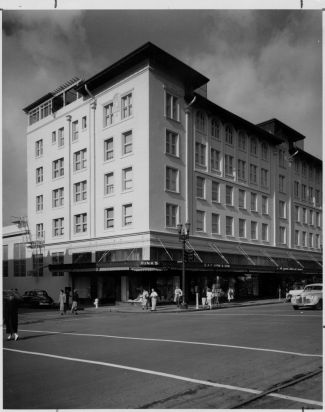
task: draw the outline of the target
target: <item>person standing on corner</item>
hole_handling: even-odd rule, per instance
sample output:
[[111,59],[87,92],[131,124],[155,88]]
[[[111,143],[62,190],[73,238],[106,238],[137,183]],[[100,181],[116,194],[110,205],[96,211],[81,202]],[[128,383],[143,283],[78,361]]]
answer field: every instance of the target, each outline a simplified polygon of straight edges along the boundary
[[11,340],[13,336],[16,342],[17,341],[19,336],[18,335],[17,330],[18,332],[18,303],[13,294],[10,294],[8,298],[4,300],[4,321],[6,325],[6,333],[8,334],[8,338],[6,339]]
[[142,310],[148,309],[148,302],[149,294],[147,290],[145,289],[143,289],[141,300],[142,306]]
[[72,314],[78,315],[77,308],[78,310],[78,306],[79,296],[76,289],[73,292],[72,296],[72,300],[71,313]]
[[151,311],[156,311],[156,307],[158,295],[156,291],[152,288],[151,294],[150,295],[152,307],[151,306]]
[[206,292],[206,288],[204,287],[202,290],[202,296],[201,294],[202,303],[202,307],[205,308],[206,304],[206,300],[207,296]]
[[209,288],[208,287],[206,295],[207,297],[207,302],[210,310],[211,308],[212,310],[212,299],[213,295],[211,289]]
[[177,305],[178,309],[180,307],[180,303],[182,295],[183,295],[182,291],[179,287],[178,284],[175,289],[174,295],[175,293],[174,301]]
[[59,295],[59,306],[61,314],[62,315],[64,315],[66,312],[66,296],[65,292],[61,289]]
[[227,294],[228,302],[230,303],[234,298],[234,291],[232,287],[229,287]]

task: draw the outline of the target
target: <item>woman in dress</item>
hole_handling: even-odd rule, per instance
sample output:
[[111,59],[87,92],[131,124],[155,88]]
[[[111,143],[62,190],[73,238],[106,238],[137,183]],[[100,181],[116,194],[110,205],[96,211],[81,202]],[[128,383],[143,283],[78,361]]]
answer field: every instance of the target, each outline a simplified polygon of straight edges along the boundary
[[151,311],[156,311],[156,307],[158,295],[156,291],[152,288],[151,294],[150,295],[152,307],[151,306]]

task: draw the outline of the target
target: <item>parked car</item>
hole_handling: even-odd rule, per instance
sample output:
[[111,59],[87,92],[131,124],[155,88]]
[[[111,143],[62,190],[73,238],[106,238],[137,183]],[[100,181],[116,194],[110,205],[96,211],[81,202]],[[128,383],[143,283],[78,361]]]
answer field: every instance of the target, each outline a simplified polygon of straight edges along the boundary
[[315,309],[322,309],[323,301],[323,285],[320,283],[316,283],[314,284],[310,284],[305,286],[304,290],[299,294],[292,297],[291,302],[295,311],[301,307],[309,307]]
[[285,301],[287,302],[291,302],[291,298],[294,296],[298,295],[303,291],[304,287],[304,285],[302,284],[297,284],[286,294],[286,298]]
[[26,291],[22,297],[23,299],[24,305],[32,307],[42,307],[46,306],[48,307],[53,306],[54,302],[54,301],[48,294],[45,290],[29,290],[31,291]]

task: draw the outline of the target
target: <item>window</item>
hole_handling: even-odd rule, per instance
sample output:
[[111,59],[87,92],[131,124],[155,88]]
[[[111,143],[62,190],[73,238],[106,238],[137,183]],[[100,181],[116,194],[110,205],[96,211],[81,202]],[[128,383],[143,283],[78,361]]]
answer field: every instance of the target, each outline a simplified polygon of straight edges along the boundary
[[309,210],[309,225],[314,225],[314,214],[313,210]]
[[307,166],[306,162],[302,162],[302,175],[303,177],[307,177]]
[[244,219],[239,219],[239,237],[243,238],[246,237],[246,220]]
[[83,233],[87,231],[87,213],[83,213],[74,216],[74,232],[75,234],[79,233]]
[[217,214],[212,213],[212,233],[217,234],[221,233],[220,232],[220,216]]
[[169,190],[174,192],[178,192],[179,190],[179,171],[176,169],[170,167],[166,167],[166,190]]
[[299,246],[299,230],[295,230],[294,241],[295,246]]
[[307,236],[306,232],[302,232],[302,242],[301,242],[303,247],[306,247],[307,245]]
[[315,236],[315,248],[320,249],[320,236],[321,235],[317,234]]
[[299,174],[300,170],[300,164],[299,160],[295,159],[294,162],[295,174]]
[[233,187],[226,185],[226,205],[231,206],[233,205]]
[[60,236],[64,235],[64,218],[58,218],[53,220],[53,237]]
[[246,162],[244,160],[238,159],[238,179],[242,180],[246,180]]
[[234,172],[233,167],[233,157],[229,155],[225,155],[225,174],[228,176],[233,176]]
[[205,197],[205,179],[201,177],[197,176],[197,187],[196,194],[198,198],[200,198],[204,199]]
[[105,106],[104,107],[104,127],[108,126],[112,124],[113,124],[113,115],[114,117],[113,110],[113,101]]
[[21,277],[26,276],[26,245],[23,243],[16,243],[15,242],[13,252],[14,250],[14,276],[17,277]]
[[82,130],[88,129],[87,128],[87,116],[83,116],[82,119]]
[[268,224],[262,223],[262,241],[266,241],[270,240],[268,238]]
[[211,136],[214,138],[219,139],[220,127],[218,120],[214,119],[212,119],[211,122]]
[[43,167],[40,167],[36,169],[36,183],[40,183],[43,182]]
[[110,138],[105,140],[104,143],[104,161],[110,160],[113,159],[114,155],[113,144],[113,137]]
[[132,208],[132,204],[122,205],[122,220],[123,226],[127,226],[132,225],[133,221]]
[[205,213],[206,212],[197,210],[196,215],[197,219],[196,220],[196,231],[200,232],[204,232],[205,230]]
[[206,166],[206,145],[196,142],[195,145],[195,161],[196,165],[202,166]]
[[300,182],[296,181],[294,183],[294,197],[297,199],[299,199],[299,183]]
[[52,144],[56,144],[57,139],[56,135],[56,131],[53,131],[52,134]]
[[255,211],[257,211],[257,194],[255,193],[251,193],[251,211],[257,212]]
[[38,223],[40,224],[36,224],[36,239],[44,239],[44,227],[43,223]]
[[2,270],[3,277],[8,277],[9,275],[8,257],[8,245],[2,245],[3,255],[2,253],[3,268],[3,272]]
[[34,109],[29,112],[29,125],[31,125],[38,121],[39,121],[39,107],[38,107]]
[[268,214],[268,200],[267,196],[262,196],[262,214]]
[[220,202],[220,187],[218,182],[214,181],[212,181],[212,202]]
[[307,224],[307,212],[306,208],[303,208],[303,223],[306,224]]
[[114,208],[112,207],[105,209],[105,227],[106,229],[110,229],[114,228]]
[[307,186],[304,184],[301,185],[301,191],[302,199],[304,202],[307,198]]
[[232,127],[228,125],[227,127],[226,125],[225,134],[226,134],[225,138],[225,142],[230,145],[233,145],[233,131]]
[[282,244],[286,244],[286,228],[282,226],[281,225],[279,229],[280,239],[280,243]]
[[262,161],[263,160],[267,161],[268,159],[268,147],[266,143],[264,141],[261,146],[262,157]]
[[32,265],[34,273],[33,275],[36,276],[43,276],[43,264],[44,266],[43,259],[43,254],[33,254],[32,257]]
[[245,190],[239,189],[238,194],[238,204],[239,208],[247,209],[246,208],[246,194]]
[[74,184],[74,188],[73,186],[74,192],[74,201],[77,202],[82,201],[87,199],[87,181],[85,180]]
[[308,191],[309,197],[309,202],[313,203],[314,197],[313,188],[311,187],[310,186]]
[[320,184],[321,180],[321,171],[320,173],[317,169],[315,172],[315,176],[316,184]]
[[104,194],[107,195],[112,194],[114,191],[114,174],[115,173],[111,172],[104,175]]
[[86,168],[87,166],[87,149],[83,149],[83,150],[78,151],[73,154],[73,167],[74,171],[78,171]]
[[179,105],[178,98],[174,96],[169,93],[166,93],[166,117],[167,117],[174,120],[179,120]]
[[178,147],[178,140],[179,142],[178,134],[169,130],[166,130],[166,153],[171,155],[178,156],[179,152]]
[[244,132],[242,131],[240,131],[238,137],[238,148],[243,151],[246,151],[246,136]]
[[43,155],[43,141],[42,139],[35,142],[35,156],[38,157],[39,157]]
[[41,120],[42,119],[50,115],[52,111],[52,101],[50,100],[40,105]]
[[[53,265],[64,264],[64,252],[53,252],[51,256]],[[64,276],[64,272],[62,271],[53,271],[52,274],[52,276]]]
[[308,243],[309,248],[313,248],[313,235],[314,234],[310,233],[309,232]]
[[52,191],[52,206],[53,208],[61,206],[65,205],[64,204],[64,188],[62,187],[63,188],[59,188]]
[[64,158],[61,158],[52,162],[52,175],[53,179],[60,177],[64,175]]
[[130,190],[133,188],[133,174],[132,167],[129,167],[122,170],[122,189],[123,191]]
[[251,221],[251,238],[252,240],[256,240],[258,239],[257,232],[257,222],[253,221]]
[[36,196],[36,211],[42,211],[43,209],[43,195],[38,195],[40,196]]
[[295,214],[294,218],[295,216],[295,221],[298,222],[299,222],[299,214],[300,210],[299,206],[295,206]]
[[261,168],[261,186],[264,187],[268,187],[268,170],[263,168]]
[[279,217],[282,218],[286,218],[286,203],[283,201],[279,201]]
[[313,180],[314,176],[314,170],[312,166],[309,166],[309,180]]
[[233,236],[234,231],[233,230],[233,219],[234,221],[233,217],[229,216],[226,216],[226,235],[229,236]]
[[206,130],[206,122],[204,113],[200,111],[199,110],[196,114],[195,123],[196,129],[200,131],[205,132]]
[[250,151],[251,155],[256,156],[257,156],[257,141],[255,137],[251,137],[250,142]]
[[166,227],[176,227],[177,223],[178,215],[178,206],[176,205],[166,203]]
[[250,164],[250,183],[255,184],[257,184],[257,166],[253,164]]
[[321,223],[320,214],[319,212],[316,212],[316,225],[317,227],[321,227]]
[[74,121],[73,123],[72,121],[72,141],[76,141],[77,140],[79,135],[78,128],[78,121]]
[[58,131],[58,146],[60,147],[64,145],[64,128],[60,128]]
[[125,155],[132,153],[133,148],[132,145],[132,131],[127,131],[129,132],[122,133],[122,154]]
[[215,149],[211,148],[211,170],[214,171],[220,171],[220,152]]
[[284,151],[280,149],[279,152],[279,166],[283,168],[285,168],[285,153]]
[[285,176],[281,175],[279,175],[279,192],[281,193],[285,193]]
[[132,116],[133,112],[132,99],[132,93],[129,93],[121,98],[121,118],[124,119],[128,117]]
[[316,188],[315,193],[315,200],[316,206],[320,206],[321,199],[320,198],[320,190],[317,190]]

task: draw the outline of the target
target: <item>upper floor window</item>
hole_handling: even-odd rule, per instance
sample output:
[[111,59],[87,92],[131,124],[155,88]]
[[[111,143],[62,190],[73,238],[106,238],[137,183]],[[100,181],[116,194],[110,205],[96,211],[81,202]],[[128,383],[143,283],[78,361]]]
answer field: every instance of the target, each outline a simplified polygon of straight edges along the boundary
[[246,207],[246,194],[245,190],[239,189],[238,194],[238,204],[239,208],[245,209]]
[[298,174],[299,174],[300,170],[300,161],[296,159],[294,159],[294,165],[295,173]]
[[174,120],[179,120],[179,99],[175,96],[167,92],[166,93],[166,104],[165,109],[166,117],[167,117]]
[[87,149],[83,149],[79,151],[78,151],[73,154],[73,165],[74,171],[78,171],[86,168],[87,166]]
[[104,193],[105,195],[112,194],[114,191],[114,173],[112,172],[105,174],[104,179]]
[[104,141],[104,161],[110,160],[113,159],[114,155],[113,141],[113,137],[109,138]]
[[220,186],[218,182],[214,181],[212,181],[212,201],[215,202],[220,202]]
[[36,183],[40,183],[43,182],[43,167],[38,167],[40,168],[36,168]]
[[202,166],[206,166],[206,145],[201,143],[196,142],[195,145],[195,161],[196,165]]
[[122,170],[122,190],[124,191],[131,190],[133,187],[133,174],[132,167],[129,167]]
[[83,116],[82,119],[82,130],[88,129],[87,128],[87,116]]
[[316,206],[320,206],[321,203],[320,190],[316,189],[315,192],[315,200]]
[[205,179],[199,176],[197,176],[197,188],[196,193],[198,198],[200,198],[204,199],[205,197]]
[[307,186],[304,184],[301,185],[301,190],[302,200],[304,200],[304,202],[307,198]]
[[87,182],[85,179],[84,181],[76,183],[75,183],[73,188],[74,192],[74,201],[77,202],[82,201],[87,199]]
[[262,223],[262,241],[268,241],[268,235],[269,237],[268,232],[269,234],[268,224]]
[[40,109],[41,119],[42,119],[50,115],[52,111],[52,100],[50,100],[40,105]]
[[312,166],[309,166],[309,180],[313,180],[314,176],[314,170]]
[[286,192],[285,181],[285,176],[281,175],[279,175],[279,192],[284,193]]
[[262,196],[262,214],[268,214],[268,200],[267,196]]
[[74,216],[74,232],[75,234],[79,233],[83,233],[87,231],[87,213],[81,213],[83,214],[78,214]]
[[132,99],[132,93],[129,93],[121,98],[121,118],[123,119],[132,116],[133,112]]
[[251,211],[257,212],[255,211],[257,211],[257,194],[255,193],[251,193]]
[[64,128],[60,128],[58,131],[58,145],[59,147],[64,145]]
[[61,206],[65,205],[64,204],[64,188],[62,187],[63,188],[59,188],[52,191],[52,206],[53,208]]
[[238,137],[238,148],[244,151],[246,151],[246,136],[244,132],[242,131],[240,131]]
[[256,240],[258,239],[258,235],[257,230],[258,225],[256,221],[251,221],[251,238],[252,240]]
[[250,151],[251,155],[257,156],[258,155],[258,151],[257,140],[255,137],[251,137],[250,142]]
[[127,204],[122,206],[122,222],[123,226],[127,226],[132,225],[133,221],[133,215],[132,208],[132,204]]
[[219,139],[220,135],[220,125],[218,120],[213,118],[211,121],[211,136],[214,138]]
[[250,164],[250,183],[257,184],[257,166],[253,164]]
[[112,207],[105,209],[105,228],[108,229],[112,229],[114,226],[114,208]]
[[166,153],[174,156],[178,156],[179,154],[178,145],[179,147],[179,137],[178,133],[173,132],[169,130],[166,130]]
[[77,140],[79,136],[78,121],[77,119],[76,121],[72,122],[72,141],[73,141]]
[[205,212],[203,211],[197,210],[196,213],[196,231],[200,232],[204,232],[205,230]]
[[307,177],[307,166],[306,162],[302,162],[302,175],[303,177]]
[[244,238],[246,237],[246,220],[244,219],[239,218],[238,222],[239,236],[239,237]]
[[233,162],[233,157],[229,155],[225,155],[225,175],[229,176],[233,176],[234,175]]
[[36,211],[42,211],[43,209],[43,195],[38,195],[40,196],[36,196]]
[[294,197],[297,199],[299,199],[299,183],[300,182],[296,181],[294,183]]
[[64,218],[56,218],[58,219],[53,219],[53,235],[54,237],[58,236],[62,236],[64,233]]
[[40,224],[36,224],[36,239],[43,239],[44,237],[44,224],[42,223],[38,223]]
[[263,168],[261,168],[261,186],[264,187],[268,187],[268,170]]
[[175,169],[167,166],[166,169],[166,190],[169,190],[174,192],[178,192],[179,190],[179,173],[178,169]]
[[313,204],[314,198],[314,192],[313,187],[309,187],[308,191],[309,195],[309,202],[312,202]]
[[285,168],[285,151],[280,149],[279,152],[279,166]]
[[299,219],[300,207],[296,205],[295,207],[295,211],[294,218],[296,222],[299,222]]
[[268,161],[268,146],[264,141],[261,146],[261,151],[262,159],[266,161],[267,159]]
[[220,232],[220,216],[221,215],[212,213],[212,233],[219,234]]
[[104,127],[108,126],[112,124],[113,124],[113,115],[114,117],[113,108],[113,102],[110,103],[104,106]]
[[64,175],[64,158],[60,158],[52,162],[52,175],[53,179],[60,177]]
[[242,180],[246,180],[246,162],[244,160],[238,159],[238,179]]
[[230,145],[233,145],[233,128],[229,125],[227,125],[225,131],[225,142]]
[[39,107],[38,107],[34,109],[29,112],[29,125],[35,124],[34,123],[39,121]]
[[279,201],[279,217],[282,218],[286,218],[286,202],[282,201]]
[[204,132],[206,131],[206,119],[205,114],[201,111],[197,111],[195,121],[196,130],[198,130]]
[[226,216],[226,235],[229,236],[233,236],[234,232],[234,221],[233,217],[229,216]]
[[42,156],[43,154],[43,140],[41,139],[35,142],[35,156],[38,157]]
[[178,218],[178,206],[173,204],[168,204],[167,202],[166,207],[166,227],[176,227]]
[[56,131],[53,131],[52,134],[52,144],[56,144],[57,138]]
[[132,135],[132,131],[128,131],[124,133],[122,133],[122,154],[125,155],[131,153],[132,153],[133,149]]
[[231,206],[233,206],[233,187],[231,186],[226,185],[226,205]]
[[211,148],[211,170],[220,171],[220,152],[215,149]]

